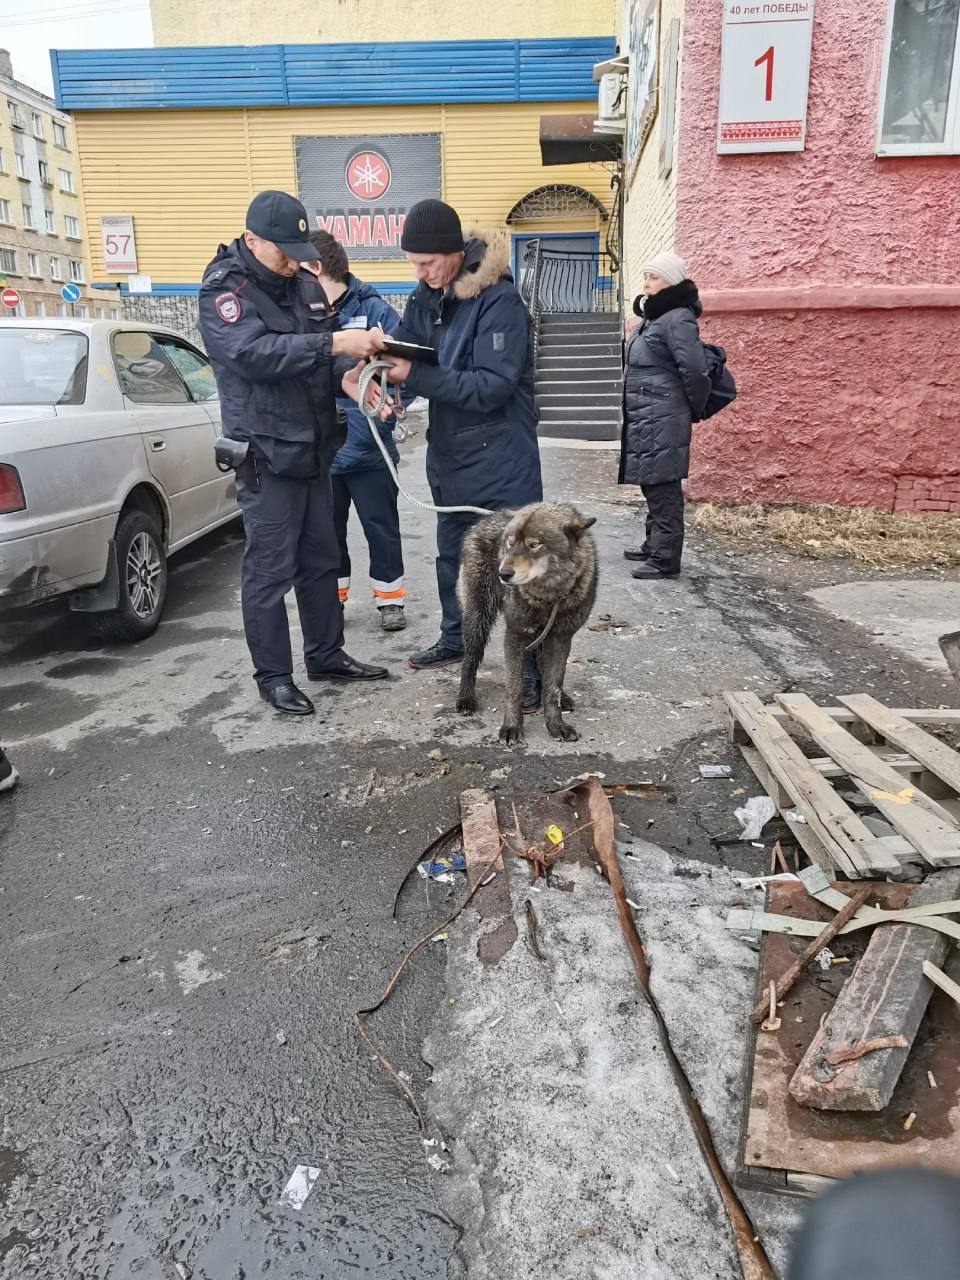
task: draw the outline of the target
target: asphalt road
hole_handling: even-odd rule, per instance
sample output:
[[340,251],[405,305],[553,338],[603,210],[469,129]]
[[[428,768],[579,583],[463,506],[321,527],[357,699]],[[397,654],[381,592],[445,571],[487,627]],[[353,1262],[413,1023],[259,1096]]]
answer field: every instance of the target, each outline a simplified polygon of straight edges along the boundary
[[[411,596],[406,634],[381,636],[362,583],[348,610],[347,648],[361,659],[388,661],[394,678],[376,688],[324,690],[316,718],[292,724],[271,714],[255,697],[238,617],[239,531],[220,532],[179,557],[172,570],[168,614],[156,636],[133,648],[101,648],[78,618],[49,607],[0,628],[0,731],[25,781],[0,803],[0,961],[3,1031],[0,1052],[0,1268],[13,1279],[218,1280],[444,1276],[459,1233],[439,1208],[438,1188],[408,1109],[353,1031],[352,1011],[376,999],[404,951],[438,917],[417,886],[405,896],[399,926],[391,920],[395,891],[426,843],[457,818],[458,792],[476,785],[548,787],[588,768],[622,781],[666,777],[681,802],[657,815],[651,838],[690,857],[750,865],[750,854],[723,844],[733,821],[725,794],[691,794],[692,759],[716,758],[724,743],[722,688],[897,691],[904,700],[952,701],[949,681],[877,646],[854,624],[836,619],[803,596],[805,589],[846,579],[832,569],[792,570],[785,557],[737,562],[715,547],[693,546],[688,575],[677,583],[632,584],[618,550],[638,529],[632,498],[613,484],[613,458],[603,450],[545,449],[546,488],[597,514],[604,576],[594,626],[579,638],[569,673],[581,743],[554,744],[537,717],[527,723],[527,747],[508,756],[496,744],[499,656],[481,680],[482,717],[465,723],[453,713],[454,673],[419,675],[402,669],[405,654],[436,637],[431,519],[408,509],[404,515]],[[377,1023],[378,1034],[422,1094],[431,1074],[420,1047],[446,994],[440,946],[427,948]],[[320,1171],[304,1207],[280,1206],[283,1189],[298,1164]],[[649,814],[626,799],[618,816],[646,832]],[[411,486],[423,493],[422,455],[407,460]]]

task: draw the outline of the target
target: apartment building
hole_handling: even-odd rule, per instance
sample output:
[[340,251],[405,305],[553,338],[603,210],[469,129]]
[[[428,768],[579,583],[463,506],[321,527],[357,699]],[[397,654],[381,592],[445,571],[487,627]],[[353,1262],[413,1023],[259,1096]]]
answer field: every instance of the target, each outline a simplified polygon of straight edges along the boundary
[[[15,79],[9,53],[0,49],[0,288],[16,290],[21,300],[18,307],[0,306],[0,317],[73,315],[106,318],[115,310],[90,290],[87,247],[81,202],[81,182],[72,120],[49,98]],[[64,300],[61,290],[72,283],[81,291],[75,304]]]

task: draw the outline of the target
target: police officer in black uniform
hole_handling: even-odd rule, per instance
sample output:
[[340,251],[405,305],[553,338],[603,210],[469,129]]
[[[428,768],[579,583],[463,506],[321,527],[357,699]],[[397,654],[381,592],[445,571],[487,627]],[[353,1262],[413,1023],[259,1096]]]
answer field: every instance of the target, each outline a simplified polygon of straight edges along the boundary
[[266,191],[255,197],[248,210],[244,235],[221,248],[204,274],[199,303],[200,326],[219,386],[224,435],[247,445],[246,455],[237,467],[237,493],[244,520],[245,543],[242,572],[242,607],[245,631],[261,696],[280,713],[310,715],[315,707],[293,682],[291,645],[284,596],[294,587],[302,627],[307,677],[312,680],[367,681],[387,677],[387,669],[358,662],[343,651],[343,614],[336,587],[340,555],[334,524],[329,464],[345,438],[345,428],[336,411],[335,394],[353,385],[355,399],[358,362],[382,350],[383,338],[378,329],[333,331],[313,315],[298,277],[301,263],[315,259],[303,204],[284,192]]

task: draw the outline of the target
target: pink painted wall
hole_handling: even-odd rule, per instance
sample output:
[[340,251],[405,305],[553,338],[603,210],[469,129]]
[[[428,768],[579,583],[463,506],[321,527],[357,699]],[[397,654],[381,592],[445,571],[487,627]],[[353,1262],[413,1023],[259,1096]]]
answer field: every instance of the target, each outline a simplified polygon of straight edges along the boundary
[[916,286],[959,283],[960,272],[960,157],[876,159],[874,150],[886,6],[878,0],[816,0],[806,151],[776,155],[718,156],[715,149],[722,6],[715,0],[687,0],[684,25],[679,152],[677,243],[702,291],[816,286],[824,309],[732,311],[704,317],[703,336],[725,345],[741,393],[736,405],[696,430],[689,493],[698,499],[835,502],[905,508],[917,491],[902,478],[960,476],[960,306],[922,309],[911,303],[891,310],[866,309],[830,292],[848,285]]

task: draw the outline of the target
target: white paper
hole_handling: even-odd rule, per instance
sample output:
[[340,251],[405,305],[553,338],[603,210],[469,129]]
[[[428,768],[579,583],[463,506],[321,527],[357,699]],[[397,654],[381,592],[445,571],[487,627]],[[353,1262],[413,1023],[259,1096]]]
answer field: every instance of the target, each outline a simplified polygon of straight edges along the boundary
[[280,1206],[287,1206],[297,1210],[301,1209],[312,1189],[320,1173],[320,1169],[311,1166],[297,1165],[284,1189],[279,1201]]

